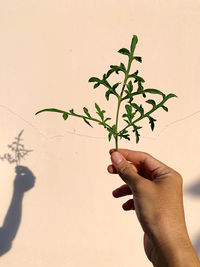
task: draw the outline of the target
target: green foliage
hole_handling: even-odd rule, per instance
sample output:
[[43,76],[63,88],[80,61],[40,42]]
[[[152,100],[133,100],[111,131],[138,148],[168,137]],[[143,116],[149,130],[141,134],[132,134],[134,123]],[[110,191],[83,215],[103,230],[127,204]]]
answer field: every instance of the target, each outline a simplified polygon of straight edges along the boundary
[[[44,109],[37,112],[36,114],[47,111],[62,113],[63,119],[67,120],[69,116],[81,117],[85,123],[91,127],[93,127],[89,121],[93,121],[104,127],[108,132],[108,140],[111,141],[112,137],[115,139],[116,149],[118,151],[118,136],[121,140],[123,138],[130,141],[130,136],[127,129],[131,126],[136,139],[136,143],[138,143],[140,139],[140,132],[141,126],[138,126],[138,122],[147,117],[152,131],[154,131],[156,119],[151,116],[158,108],[161,108],[168,113],[168,108],[164,105],[169,98],[177,97],[176,95],[171,93],[167,95],[157,89],[149,88],[145,89],[143,85],[146,81],[139,75],[139,71],[137,70],[131,74],[131,66],[134,60],[142,63],[142,57],[134,55],[138,39],[136,35],[133,35],[131,42],[130,49],[122,48],[117,52],[128,57],[128,63],[126,67],[123,62],[118,65],[111,65],[108,71],[101,78],[95,77],[91,77],[89,80],[90,83],[94,83],[93,88],[102,87],[106,88],[105,95],[106,100],[109,101],[111,96],[117,98],[117,104],[116,122],[111,126],[106,122],[112,119],[105,116],[106,111],[102,109],[96,102],[95,107],[98,118],[91,115],[86,107],[83,107],[84,115],[76,114],[73,109],[66,111],[53,108]],[[136,103],[137,96],[142,95],[145,99],[149,94],[154,95],[159,95],[161,98],[159,103],[150,98],[145,101],[146,103],[150,104],[150,109],[145,110],[142,104]],[[123,129],[119,131],[118,128],[119,112],[121,103],[125,101],[125,109],[122,117],[126,125]],[[112,84],[108,81],[109,77],[114,74],[119,74],[120,72],[124,74],[124,78],[123,81]],[[122,85],[121,90],[117,91],[121,83]]]

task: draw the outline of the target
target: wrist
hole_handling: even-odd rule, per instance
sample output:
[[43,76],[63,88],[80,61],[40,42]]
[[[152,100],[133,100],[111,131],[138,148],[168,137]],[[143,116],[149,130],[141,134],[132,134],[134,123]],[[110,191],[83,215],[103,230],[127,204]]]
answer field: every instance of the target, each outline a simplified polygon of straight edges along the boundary
[[185,238],[185,236],[182,240],[180,239],[177,243],[175,239],[174,242],[170,243],[166,243],[158,247],[158,255],[160,255],[160,257],[155,259],[153,263],[154,267],[200,267],[200,262],[190,241],[189,237]]

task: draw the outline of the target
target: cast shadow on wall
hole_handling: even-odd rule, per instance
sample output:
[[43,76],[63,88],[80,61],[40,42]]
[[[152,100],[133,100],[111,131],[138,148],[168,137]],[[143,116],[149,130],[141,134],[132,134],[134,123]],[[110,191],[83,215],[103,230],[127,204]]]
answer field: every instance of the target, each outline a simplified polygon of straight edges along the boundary
[[14,186],[13,191],[11,202],[4,220],[3,224],[0,228],[0,257],[6,253],[10,250],[12,246],[12,242],[16,236],[19,228],[22,216],[22,203],[25,192],[33,188],[35,181],[35,177],[29,168],[21,165],[20,163],[22,159],[28,155],[28,154],[34,150],[29,150],[25,149],[23,142],[22,144],[23,139],[21,138],[24,130],[22,130],[14,140],[8,147],[11,152],[0,155],[0,160],[9,162],[11,164],[16,164],[15,170],[16,174],[13,186]]
[[[200,198],[200,179],[198,178],[196,182],[185,189],[184,192],[185,193],[194,196],[192,197]],[[192,239],[192,244],[200,260],[200,232],[196,235],[196,237],[193,241]]]
[[11,202],[4,220],[3,224],[0,228],[0,256],[4,255],[6,253],[10,250],[12,246],[12,242],[16,236],[19,228],[22,216],[22,203],[25,192],[26,192],[32,188],[33,188],[35,181],[35,177],[31,171],[26,167],[24,166],[19,165],[15,167],[16,175],[15,177],[13,187],[14,185],[13,192]]

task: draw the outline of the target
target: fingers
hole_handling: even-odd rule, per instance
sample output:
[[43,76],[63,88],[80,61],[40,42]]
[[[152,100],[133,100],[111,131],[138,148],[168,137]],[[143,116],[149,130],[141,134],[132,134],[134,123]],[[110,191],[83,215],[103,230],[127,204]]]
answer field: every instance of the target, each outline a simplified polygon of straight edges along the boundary
[[107,168],[108,172],[112,174],[117,174],[117,170],[115,169],[114,165],[109,165]]
[[135,210],[134,201],[133,199],[130,199],[122,205],[122,208],[127,211],[130,210]]
[[123,155],[121,153],[117,152],[113,152],[111,155],[111,160],[114,166],[114,167],[117,171],[117,172],[125,183],[126,183],[132,188],[134,188],[134,186],[138,180],[142,178],[137,172],[135,167],[127,161]]
[[112,192],[114,197],[116,197],[116,198],[128,195],[132,195],[133,194],[130,188],[127,184],[125,184],[116,189]]
[[[135,166],[137,170],[144,169],[149,173],[153,173],[155,170],[155,174],[159,176],[162,174],[166,174],[174,170],[172,169],[166,165],[149,154],[144,152],[139,151],[135,151],[126,149],[119,149],[119,151],[118,151],[127,161],[131,161]],[[111,160],[112,158],[113,152],[115,152],[115,149],[110,149],[109,153],[111,154]]]
[[[131,190],[127,184],[125,184],[116,189],[112,192],[114,197],[117,198],[129,195],[132,195],[132,191]],[[134,201],[134,199],[132,198],[125,202],[122,206],[123,209],[127,211],[130,210],[135,210]]]

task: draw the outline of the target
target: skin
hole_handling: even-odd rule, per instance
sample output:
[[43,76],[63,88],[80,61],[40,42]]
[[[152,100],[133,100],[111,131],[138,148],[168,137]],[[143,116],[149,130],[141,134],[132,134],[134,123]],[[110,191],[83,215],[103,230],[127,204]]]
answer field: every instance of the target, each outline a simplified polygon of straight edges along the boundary
[[[127,211],[135,210],[138,219],[144,232],[144,238],[143,240],[145,253],[154,266],[167,267],[200,266],[200,263],[189,238],[185,221],[183,201],[183,191],[182,193],[183,179],[179,173],[147,153],[138,151],[134,151],[126,149],[120,149],[116,153],[114,148],[110,152],[112,164],[108,166],[107,170],[111,174],[118,174],[125,183],[120,187],[113,191],[113,196],[116,198],[131,195],[133,197],[123,204],[123,209]],[[117,157],[121,157],[121,162],[117,162]]]

